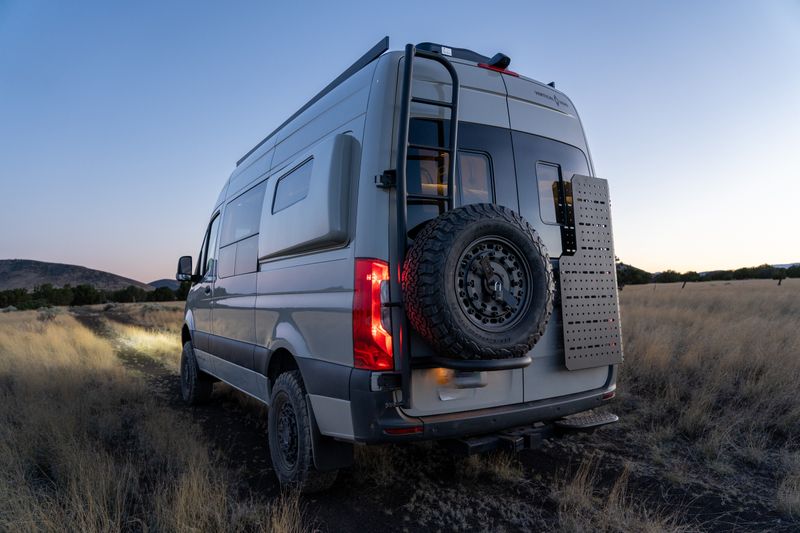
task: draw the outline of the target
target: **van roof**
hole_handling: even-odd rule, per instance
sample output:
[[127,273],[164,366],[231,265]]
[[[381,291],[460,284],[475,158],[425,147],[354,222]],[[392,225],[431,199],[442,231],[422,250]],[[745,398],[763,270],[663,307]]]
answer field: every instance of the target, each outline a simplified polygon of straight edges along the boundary
[[[389,37],[385,36],[361,57],[299,109],[282,123],[237,161],[236,166],[238,167],[268,141],[277,134],[286,126],[317,102],[360,70],[389,50]],[[506,71],[504,67],[508,65],[509,58],[499,53],[493,59],[468,49],[452,47],[432,42],[423,42],[415,46],[420,49],[441,54],[459,63],[471,63],[512,75],[526,81],[534,83],[555,93],[564,94],[554,89],[554,84],[545,84],[510,71]],[[502,68],[495,67],[493,62],[500,58],[505,58],[506,62],[501,64]],[[558,103],[558,99],[553,99],[553,95],[540,95]],[[554,106],[558,110],[558,105]]]

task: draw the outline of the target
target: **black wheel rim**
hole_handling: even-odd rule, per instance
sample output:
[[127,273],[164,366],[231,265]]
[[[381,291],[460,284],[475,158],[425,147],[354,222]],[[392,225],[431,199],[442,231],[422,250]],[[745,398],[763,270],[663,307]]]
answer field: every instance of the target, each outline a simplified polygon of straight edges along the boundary
[[293,468],[297,462],[298,452],[298,429],[296,416],[293,408],[290,402],[284,400],[279,406],[277,415],[277,435],[281,458],[286,467]]
[[492,236],[477,239],[467,246],[460,256],[457,266],[455,280],[455,288],[460,308],[469,321],[481,329],[494,332],[506,331],[514,327],[525,314],[531,303],[532,276],[528,262],[517,246],[504,238]]

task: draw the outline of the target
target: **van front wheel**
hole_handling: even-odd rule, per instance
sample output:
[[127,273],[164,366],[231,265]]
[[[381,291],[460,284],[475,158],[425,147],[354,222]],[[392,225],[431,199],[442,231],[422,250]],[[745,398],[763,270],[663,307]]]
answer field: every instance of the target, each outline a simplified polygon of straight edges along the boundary
[[213,379],[208,375],[200,371],[196,360],[191,342],[186,342],[183,347],[180,370],[181,394],[184,401],[189,405],[197,405],[208,401],[211,396],[213,389]]
[[311,422],[306,401],[306,396],[301,376],[298,370],[282,373],[276,380],[272,392],[268,418],[268,437],[270,454],[274,471],[281,484],[295,487],[304,493],[318,492],[327,489],[334,483],[338,473],[337,470],[323,472],[316,469],[313,458]]

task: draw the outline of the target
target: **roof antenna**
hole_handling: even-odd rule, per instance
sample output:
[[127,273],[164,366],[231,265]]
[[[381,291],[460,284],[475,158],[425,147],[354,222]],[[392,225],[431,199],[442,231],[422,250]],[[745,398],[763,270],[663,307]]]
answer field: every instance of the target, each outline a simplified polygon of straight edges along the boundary
[[547,85],[553,88],[557,87],[556,86],[556,85],[554,81],[552,81],[547,84]]

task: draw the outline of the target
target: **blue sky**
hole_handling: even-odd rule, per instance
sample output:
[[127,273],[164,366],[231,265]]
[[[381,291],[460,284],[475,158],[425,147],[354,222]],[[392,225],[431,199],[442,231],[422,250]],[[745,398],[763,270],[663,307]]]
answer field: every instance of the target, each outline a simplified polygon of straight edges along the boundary
[[587,132],[597,174],[611,181],[617,253],[623,260],[650,270],[704,270],[800,260],[799,211],[800,189],[800,1],[622,2],[393,2],[112,2],[0,0],[0,258],[27,258],[81,264],[148,281],[173,275],[177,256],[196,253],[210,208],[237,159],[385,34],[396,50],[408,42],[435,41],[491,54],[501,50],[512,57],[512,69],[545,82],[553,80],[576,103]]

